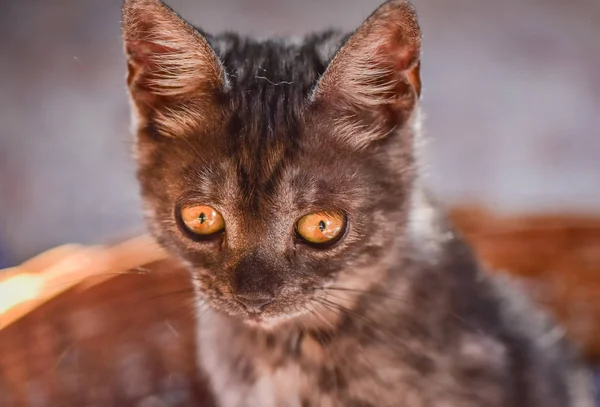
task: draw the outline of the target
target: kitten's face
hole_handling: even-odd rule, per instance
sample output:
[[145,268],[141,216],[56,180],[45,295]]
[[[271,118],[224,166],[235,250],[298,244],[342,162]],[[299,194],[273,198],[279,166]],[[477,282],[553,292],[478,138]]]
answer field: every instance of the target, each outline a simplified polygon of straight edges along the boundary
[[[268,325],[340,304],[334,299],[365,288],[384,274],[387,255],[401,247],[412,174],[412,113],[418,94],[418,32],[412,9],[403,2],[387,2],[349,39],[329,67],[318,50],[332,40],[326,36],[300,46],[243,42],[234,38],[218,41],[225,48],[214,51],[205,40],[165,7],[153,0],[126,1],[124,27],[130,69],[129,78],[130,90],[139,121],[138,136],[139,178],[151,230],[163,244],[188,263],[201,300],[210,306],[246,320]],[[389,23],[388,18],[401,16],[405,24]]]

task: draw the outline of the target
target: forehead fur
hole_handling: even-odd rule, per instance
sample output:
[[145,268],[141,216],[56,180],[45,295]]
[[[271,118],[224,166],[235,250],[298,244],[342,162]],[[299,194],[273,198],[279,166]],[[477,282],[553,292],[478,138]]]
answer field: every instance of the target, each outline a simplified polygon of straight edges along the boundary
[[239,183],[245,187],[247,193],[258,187],[269,189],[283,167],[282,160],[290,161],[299,151],[305,125],[304,115],[310,94],[342,40],[342,35],[334,31],[308,37],[300,42],[273,40],[262,42],[229,34],[218,36],[205,35],[219,57],[228,77],[227,97],[222,103],[221,109],[223,113],[217,126],[206,126],[201,104],[194,99],[178,103],[172,107],[154,112],[150,121],[161,134],[177,138],[186,138],[186,144],[199,144],[214,143],[220,147],[220,152],[237,164]]
[[314,51],[316,44],[330,41],[337,38],[332,32],[308,40],[298,45],[291,42],[279,41],[259,42],[234,36],[224,36],[213,42],[230,78],[231,87],[228,100],[230,116],[227,132],[232,138],[231,149],[248,155],[239,159],[246,164],[262,156],[256,148],[266,147],[284,153],[294,149],[302,122],[304,109],[310,92],[325,69],[327,60],[315,58]]
[[[231,131],[262,138],[283,137],[295,128],[310,94],[334,53],[339,47],[342,41],[342,35],[336,32],[329,32],[310,36],[302,41],[271,40],[262,42],[232,34],[216,36],[204,35],[217,54],[228,79],[227,100],[222,107],[230,113]],[[204,106],[201,100],[191,98],[156,112],[155,121],[162,132],[169,136],[185,136],[203,126],[207,119],[203,113]]]

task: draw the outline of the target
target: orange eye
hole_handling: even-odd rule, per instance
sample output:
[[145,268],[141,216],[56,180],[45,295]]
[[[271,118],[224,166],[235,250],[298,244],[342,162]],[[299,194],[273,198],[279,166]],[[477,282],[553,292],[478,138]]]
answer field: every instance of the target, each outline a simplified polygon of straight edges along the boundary
[[316,212],[305,216],[300,219],[297,224],[297,232],[302,238],[311,243],[320,244],[330,242],[340,235],[344,228],[345,224],[345,216],[339,213]]
[[199,205],[195,206],[182,207],[181,211],[181,218],[187,229],[191,232],[195,234],[207,236],[218,232],[224,229],[225,224],[222,215],[213,208],[205,205]]

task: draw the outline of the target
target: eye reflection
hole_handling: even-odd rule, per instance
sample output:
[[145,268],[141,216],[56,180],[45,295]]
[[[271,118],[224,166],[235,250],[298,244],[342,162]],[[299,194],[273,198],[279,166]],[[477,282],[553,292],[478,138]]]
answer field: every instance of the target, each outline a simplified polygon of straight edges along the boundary
[[299,235],[305,240],[311,243],[318,244],[328,243],[339,237],[344,228],[346,220],[344,215],[339,213],[317,212],[302,217],[298,222],[296,228]]
[[215,209],[206,205],[184,206],[180,212],[181,219],[188,230],[194,234],[207,236],[218,232],[224,229],[225,224],[222,215]]

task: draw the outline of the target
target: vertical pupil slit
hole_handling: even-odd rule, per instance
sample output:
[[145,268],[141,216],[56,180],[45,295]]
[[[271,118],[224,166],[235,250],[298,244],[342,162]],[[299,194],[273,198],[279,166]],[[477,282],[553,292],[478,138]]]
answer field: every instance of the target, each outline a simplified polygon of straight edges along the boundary
[[325,230],[326,226],[325,222],[322,220],[321,220],[318,225],[320,231],[323,232]]
[[198,217],[199,220],[202,225],[206,220],[206,216],[203,211]]

